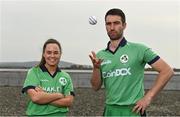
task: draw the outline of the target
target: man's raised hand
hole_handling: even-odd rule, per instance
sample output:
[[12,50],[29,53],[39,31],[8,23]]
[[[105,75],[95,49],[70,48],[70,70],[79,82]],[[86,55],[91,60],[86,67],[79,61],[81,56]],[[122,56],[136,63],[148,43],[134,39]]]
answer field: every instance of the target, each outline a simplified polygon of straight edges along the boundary
[[91,54],[89,56],[92,62],[94,68],[95,68],[99,69],[101,64],[103,60],[104,59],[98,59],[96,56],[95,52],[93,51],[91,51]]

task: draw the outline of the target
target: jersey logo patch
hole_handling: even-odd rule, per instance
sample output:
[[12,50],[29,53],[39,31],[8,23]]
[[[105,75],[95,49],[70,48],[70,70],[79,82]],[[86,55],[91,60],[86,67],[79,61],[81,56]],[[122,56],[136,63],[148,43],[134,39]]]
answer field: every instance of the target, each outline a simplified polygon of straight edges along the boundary
[[60,77],[59,80],[60,84],[64,86],[67,84],[67,80],[63,77]]
[[50,80],[44,79],[42,79],[41,82],[48,82]]
[[111,60],[105,60],[100,64],[102,65],[111,64],[112,63]]
[[129,59],[127,54],[123,54],[120,58],[120,62],[123,63],[127,63]]

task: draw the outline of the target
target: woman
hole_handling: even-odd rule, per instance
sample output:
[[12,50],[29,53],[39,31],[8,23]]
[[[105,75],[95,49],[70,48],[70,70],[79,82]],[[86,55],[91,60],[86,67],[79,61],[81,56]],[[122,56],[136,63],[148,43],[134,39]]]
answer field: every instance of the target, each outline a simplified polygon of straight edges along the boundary
[[38,66],[36,66],[32,68],[28,71],[27,75],[22,92],[27,94],[30,98],[30,100],[28,104],[26,114],[30,116],[34,116],[38,115],[45,116],[66,116],[66,115],[68,111],[68,107],[72,105],[74,98],[73,85],[70,76],[66,73],[60,70],[58,66],[59,61],[62,54],[62,51],[60,43],[56,40],[54,39],[50,39],[45,42],[45,43],[43,47],[42,59]]

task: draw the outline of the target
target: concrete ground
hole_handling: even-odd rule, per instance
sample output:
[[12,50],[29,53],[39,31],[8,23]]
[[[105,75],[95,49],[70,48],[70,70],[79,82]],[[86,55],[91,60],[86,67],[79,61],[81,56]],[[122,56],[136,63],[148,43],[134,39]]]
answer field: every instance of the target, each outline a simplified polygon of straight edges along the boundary
[[[103,112],[104,100],[104,91],[102,88],[100,91],[96,92],[89,88],[76,88],[75,91],[76,95],[75,100],[73,105],[70,109],[69,116],[101,116]],[[25,115],[25,110],[27,101],[27,97],[21,94],[21,88],[23,87],[14,87],[2,86],[4,87],[0,87],[0,116],[21,116]],[[148,108],[147,111],[148,116],[180,116],[180,92],[179,90],[175,91],[163,90],[165,91],[162,91]]]

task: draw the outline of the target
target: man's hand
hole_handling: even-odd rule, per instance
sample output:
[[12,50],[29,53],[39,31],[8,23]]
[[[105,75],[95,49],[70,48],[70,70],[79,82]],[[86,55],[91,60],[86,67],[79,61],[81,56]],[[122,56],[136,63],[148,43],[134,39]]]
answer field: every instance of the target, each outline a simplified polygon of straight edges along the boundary
[[141,114],[145,114],[144,113],[146,109],[150,104],[151,102],[151,98],[150,98],[146,96],[144,97],[138,101],[136,103],[135,107],[133,108],[133,112],[139,113],[140,111]]
[[99,69],[101,64],[103,60],[104,59],[98,59],[96,56],[95,52],[93,50],[89,56],[92,62],[94,68],[95,68]]
[[97,91],[101,88],[102,84],[101,76],[100,69],[101,64],[103,60],[102,59],[98,59],[96,56],[95,52],[93,50],[89,56],[92,62],[93,66],[93,71],[91,79],[91,83],[92,87],[95,91]]

